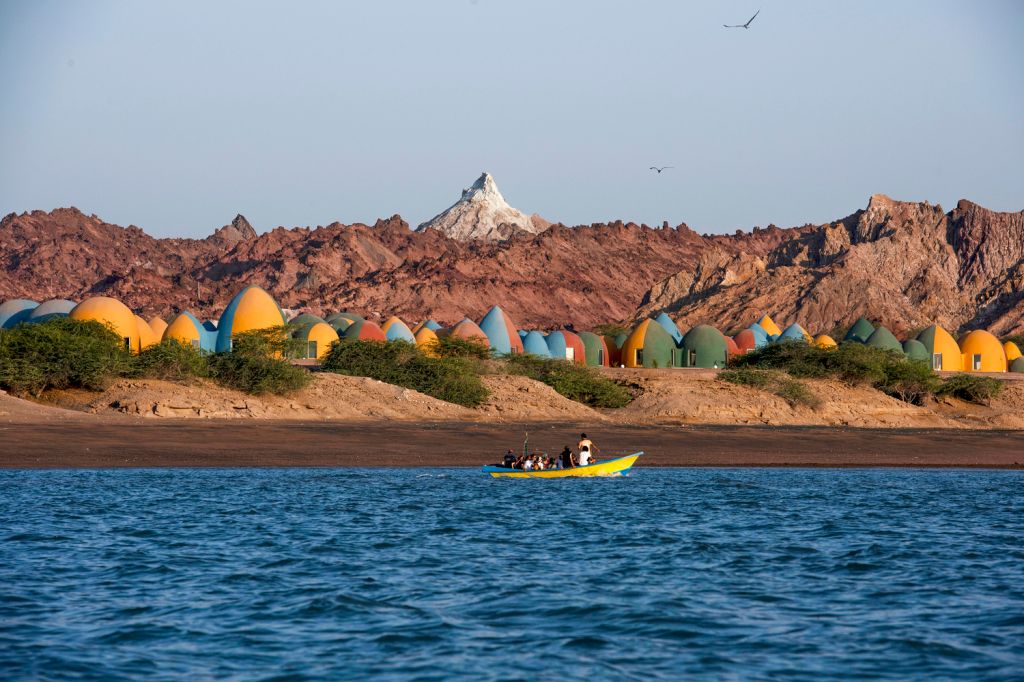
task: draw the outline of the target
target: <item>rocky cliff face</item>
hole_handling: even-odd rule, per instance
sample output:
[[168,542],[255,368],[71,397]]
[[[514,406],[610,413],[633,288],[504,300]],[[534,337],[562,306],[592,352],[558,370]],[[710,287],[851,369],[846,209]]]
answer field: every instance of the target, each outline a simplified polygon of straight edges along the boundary
[[16,297],[45,298],[111,295],[146,315],[166,316],[185,308],[205,317],[217,317],[238,289],[252,283],[266,288],[284,307],[322,313],[345,308],[415,321],[429,317],[451,324],[466,316],[477,318],[497,302],[521,325],[530,327],[587,326],[668,312],[687,326],[706,321],[725,330],[746,325],[768,311],[781,322],[798,321],[817,333],[866,315],[900,331],[938,321],[948,328],[985,327],[1000,333],[1024,329],[1024,213],[995,213],[963,200],[951,213],[925,203],[898,202],[877,194],[865,209],[831,223],[786,229],[773,227],[725,236],[701,236],[683,225],[658,229],[619,222],[569,228],[556,223],[537,235],[516,229],[502,240],[453,238],[434,228],[413,232],[398,215],[371,225],[334,223],[317,229],[280,227],[259,236],[241,215],[206,239],[155,239],[136,227],[119,227],[72,209],[9,215],[0,222],[0,300]]
[[485,171],[470,188],[463,190],[461,198],[442,213],[418,226],[417,231],[433,229],[453,239],[465,241],[472,240],[498,241],[508,239],[511,235],[521,232],[536,234],[545,231],[551,224],[536,214],[529,216],[510,206],[499,191],[493,178]]
[[797,229],[763,258],[747,253],[729,253],[717,248],[703,253],[697,262],[656,284],[646,295],[636,317],[667,311],[686,325],[712,321],[725,330],[742,327],[766,313],[785,323],[798,322],[816,332],[827,332],[850,323],[861,315],[878,320],[898,333],[936,322],[950,329],[983,327],[1002,333],[1021,329],[1024,314],[1024,213],[996,213],[963,200],[949,214],[930,204],[895,201],[883,195],[872,196],[866,209],[833,223]]

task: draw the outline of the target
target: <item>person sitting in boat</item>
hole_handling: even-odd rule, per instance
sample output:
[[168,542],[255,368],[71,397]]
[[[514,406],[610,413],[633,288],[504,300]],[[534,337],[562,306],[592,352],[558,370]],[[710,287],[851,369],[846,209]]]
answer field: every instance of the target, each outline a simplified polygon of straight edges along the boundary
[[585,433],[581,433],[579,442],[577,447],[579,451],[578,461],[580,466],[586,466],[597,462],[595,455],[596,447],[593,442],[589,439]]
[[539,456],[535,456],[535,461],[534,468],[537,470],[545,470],[545,459]]
[[510,448],[504,456],[504,466],[507,468],[513,468],[517,458],[515,453]]
[[534,469],[534,463],[532,457],[525,457],[522,464],[522,469],[528,471]]
[[565,446],[559,457],[560,464],[562,469],[568,469],[574,467],[574,459],[572,451],[569,446]]

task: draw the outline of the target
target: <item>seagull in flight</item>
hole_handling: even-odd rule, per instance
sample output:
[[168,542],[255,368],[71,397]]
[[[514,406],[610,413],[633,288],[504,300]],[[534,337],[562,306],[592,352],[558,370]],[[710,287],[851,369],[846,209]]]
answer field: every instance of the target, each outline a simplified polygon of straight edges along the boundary
[[730,28],[740,28],[749,29],[750,25],[759,13],[760,9],[744,24],[738,25],[723,25],[723,27]]
[[653,166],[649,168],[651,170],[655,170],[659,175],[661,174],[663,170],[668,169],[674,168],[673,166],[669,166],[657,167]]

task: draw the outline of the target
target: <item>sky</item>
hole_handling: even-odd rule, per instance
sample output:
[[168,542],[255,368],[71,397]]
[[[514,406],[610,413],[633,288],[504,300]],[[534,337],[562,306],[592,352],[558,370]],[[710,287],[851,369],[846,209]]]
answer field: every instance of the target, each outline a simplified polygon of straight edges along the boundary
[[[571,225],[616,220],[689,225],[700,232],[726,232],[771,224],[786,226],[835,220],[865,206],[872,193],[940,204],[949,211],[961,197],[1004,212],[1024,210],[1024,3],[1013,0],[946,1],[655,0],[380,0],[353,2],[173,2],[0,0],[0,213],[73,206],[120,225],[134,224],[157,236],[204,236],[242,212],[261,233],[274,227],[372,221],[398,213],[414,226],[447,208],[484,170],[491,173],[511,206]],[[721,27],[743,22],[759,10],[749,30]],[[659,176],[650,165],[674,165]]]

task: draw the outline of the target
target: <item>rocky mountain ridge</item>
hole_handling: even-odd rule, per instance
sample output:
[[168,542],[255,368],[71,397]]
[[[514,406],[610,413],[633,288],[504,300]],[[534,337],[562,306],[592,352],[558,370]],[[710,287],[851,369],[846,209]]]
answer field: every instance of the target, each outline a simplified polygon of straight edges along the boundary
[[500,192],[492,176],[484,171],[471,187],[463,190],[460,199],[446,210],[418,226],[417,231],[434,229],[453,239],[465,241],[470,240],[502,241],[519,232],[537,234],[547,229],[552,224],[536,214],[530,216],[510,206]]
[[279,228],[260,234],[241,216],[205,239],[156,239],[134,226],[120,227],[70,208],[9,215],[0,222],[0,299],[114,296],[146,315],[168,316],[184,308],[204,317],[217,317],[238,289],[252,283],[266,288],[284,307],[322,313],[345,308],[415,321],[431,316],[445,323],[480,315],[497,302],[523,327],[590,326],[668,312],[686,326],[706,321],[724,330],[745,325],[767,312],[781,322],[797,321],[816,332],[827,331],[865,315],[899,331],[937,321],[951,330],[982,326],[1001,334],[1024,329],[1024,213],[997,213],[963,200],[949,213],[927,203],[901,202],[876,194],[866,208],[834,222],[785,229],[772,226],[731,235],[699,235],[684,224],[668,229],[618,222],[572,227],[556,224],[537,234],[515,229],[503,240],[453,238],[436,229],[413,230],[398,216],[366,224]]

